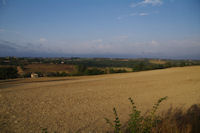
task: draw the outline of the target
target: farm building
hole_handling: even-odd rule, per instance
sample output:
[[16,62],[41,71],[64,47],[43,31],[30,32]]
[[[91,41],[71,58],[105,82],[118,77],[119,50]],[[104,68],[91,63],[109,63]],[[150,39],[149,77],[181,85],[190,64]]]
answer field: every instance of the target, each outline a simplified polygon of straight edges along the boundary
[[31,78],[38,78],[38,74],[34,73],[32,73],[31,76]]

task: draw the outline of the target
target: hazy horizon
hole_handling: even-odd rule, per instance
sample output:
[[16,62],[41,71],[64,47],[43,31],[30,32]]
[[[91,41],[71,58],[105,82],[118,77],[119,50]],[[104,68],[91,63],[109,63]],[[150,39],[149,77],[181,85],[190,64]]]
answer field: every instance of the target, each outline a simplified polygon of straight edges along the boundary
[[10,56],[23,57],[97,57],[120,58],[149,58],[172,59],[200,59],[200,0],[114,0],[78,0],[74,1],[70,0],[65,1],[61,0],[36,0],[32,1],[22,0],[18,1],[12,0],[0,0],[0,57]]

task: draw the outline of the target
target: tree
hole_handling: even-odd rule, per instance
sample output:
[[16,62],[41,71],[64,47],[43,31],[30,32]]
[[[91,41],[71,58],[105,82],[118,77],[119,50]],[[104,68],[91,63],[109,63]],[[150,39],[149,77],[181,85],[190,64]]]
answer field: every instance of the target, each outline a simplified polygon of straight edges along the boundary
[[16,72],[18,72],[16,67],[4,67],[0,68],[0,79],[8,79],[17,78],[18,77],[18,73]]
[[87,67],[84,65],[78,65],[76,66],[77,72],[78,74],[83,75],[84,75],[87,70]]

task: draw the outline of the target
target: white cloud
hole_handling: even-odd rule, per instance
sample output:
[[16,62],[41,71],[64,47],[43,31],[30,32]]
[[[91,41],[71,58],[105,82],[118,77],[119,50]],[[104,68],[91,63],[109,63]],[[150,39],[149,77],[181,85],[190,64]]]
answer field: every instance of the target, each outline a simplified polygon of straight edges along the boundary
[[48,41],[46,38],[40,38],[39,41],[40,43],[44,43]]
[[4,29],[0,29],[0,32],[4,32],[5,30]]
[[125,18],[129,17],[129,15],[122,15],[118,17],[117,16],[117,20],[121,20]]
[[120,20],[124,17],[118,16],[120,17],[117,17],[118,20]]
[[[114,36],[107,39],[105,38],[101,39],[97,39],[89,40],[85,42],[82,41],[78,42],[67,42],[61,46],[61,44],[57,43],[57,48],[52,48],[52,53],[57,51],[55,50],[60,46],[62,52],[62,53],[73,54],[86,54],[99,55],[97,54],[106,55],[112,55],[110,54],[119,55],[135,55],[147,57],[164,57],[168,58],[175,57],[186,57],[188,54],[188,57],[194,55],[199,55],[200,46],[199,39],[175,40],[162,40],[164,41],[154,39],[142,41],[138,41],[132,38],[135,38],[130,36],[125,35],[121,34],[123,35]],[[124,41],[119,41],[122,40]],[[48,45],[43,45],[46,46]]]
[[0,32],[4,33],[2,32],[9,33],[20,34],[20,32],[11,30],[4,29],[0,29]]
[[102,43],[104,41],[101,39],[96,39],[98,40],[93,40],[90,42],[95,43]]
[[136,16],[146,16],[152,14],[150,13],[143,12],[139,13],[131,13],[128,15],[127,15],[120,16],[116,19],[121,20],[125,18]]
[[134,16],[138,15],[138,13],[132,13],[128,16]]
[[145,0],[140,3],[145,4],[150,4],[154,6],[157,5],[161,5],[162,3],[162,1],[160,0]]
[[150,44],[153,46],[159,46],[159,43],[157,41],[153,40],[152,40]]
[[130,7],[144,6],[148,5],[157,6],[162,5],[163,1],[162,3],[162,0],[143,0],[143,1],[136,3],[131,3]]
[[139,16],[146,16],[150,14],[147,13],[139,13]]
[[140,12],[142,13],[132,13],[128,15],[130,16],[146,16],[150,14],[151,13],[144,12]]
[[[0,51],[1,55],[4,52],[6,54],[5,50],[10,51],[14,54],[15,53],[27,53],[40,53],[40,55],[46,54],[50,55],[55,54],[61,55],[62,54],[74,55],[75,54],[79,55],[84,54],[98,55],[99,54],[107,56],[112,55],[137,55],[141,57],[164,57],[168,58],[179,57],[187,57],[187,58],[191,57],[200,58],[199,50],[200,52],[200,39],[195,37],[191,38],[176,40],[153,40],[155,39],[139,41],[135,40],[133,36],[129,36],[121,34],[123,35],[114,36],[109,38],[97,39],[89,40],[85,42],[83,41],[76,40],[76,42],[65,41],[59,42],[52,42],[51,43],[49,39],[47,45],[43,45],[38,41],[40,40],[44,41],[48,40],[44,38],[40,38],[37,42],[33,43],[29,43],[29,41],[25,42],[17,42],[15,43],[7,41],[1,41],[0,39],[0,44],[2,48]],[[124,41],[120,41],[120,39],[123,40]],[[53,44],[57,44],[56,46]],[[4,51],[2,50],[4,47]]]
[[118,37],[114,38],[114,40],[119,41],[123,41],[128,39],[128,36],[126,35],[122,35],[120,36],[116,36]]
[[0,32],[4,32],[5,30],[4,29],[0,29]]

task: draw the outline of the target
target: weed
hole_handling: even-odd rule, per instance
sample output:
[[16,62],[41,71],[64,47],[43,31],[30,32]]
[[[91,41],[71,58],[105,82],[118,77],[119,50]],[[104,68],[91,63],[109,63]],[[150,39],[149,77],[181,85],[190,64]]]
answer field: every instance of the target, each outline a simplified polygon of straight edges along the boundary
[[106,122],[112,127],[114,128],[114,133],[121,133],[121,127],[120,120],[117,113],[116,108],[113,108],[113,111],[115,118],[114,122],[113,120],[114,124],[114,126],[112,123],[109,119],[105,118]]
[[[161,121],[160,117],[156,115],[156,111],[158,110],[158,106],[159,107],[161,102],[167,99],[167,97],[163,97],[158,100],[157,103],[154,104],[152,109],[151,111],[146,114],[148,115],[143,116],[141,115],[141,111],[137,110],[137,109],[134,102],[130,97],[129,100],[132,106],[132,109],[131,114],[129,114],[130,119],[129,117],[128,125],[125,130],[125,132],[130,133],[148,133],[152,132],[152,129],[156,127],[159,122],[161,122]],[[106,122],[112,127],[114,128],[114,132],[117,133],[123,132],[121,130],[121,126],[119,118],[117,114],[117,112],[115,108],[113,108],[113,111],[115,116],[114,125],[112,123],[109,119],[105,118]]]

